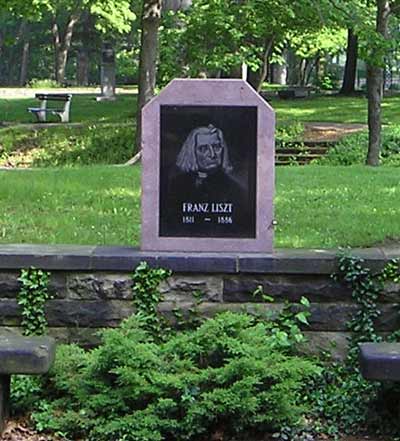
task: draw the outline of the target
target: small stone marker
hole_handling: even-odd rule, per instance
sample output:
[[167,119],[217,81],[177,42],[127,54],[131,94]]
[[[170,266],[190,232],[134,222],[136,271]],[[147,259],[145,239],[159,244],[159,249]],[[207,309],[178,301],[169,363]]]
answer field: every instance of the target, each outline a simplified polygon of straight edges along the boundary
[[400,381],[400,343],[392,343],[382,342],[378,343],[368,342],[359,344],[359,358],[360,370],[363,377],[369,380],[381,380]]
[[273,238],[274,152],[274,135],[275,119],[273,110],[244,80],[203,80],[182,79],[172,81],[161,93],[143,108],[142,127],[142,234],[141,249],[147,251],[268,252],[272,252]]
[[10,378],[12,374],[30,374],[34,375],[46,373],[50,369],[55,357],[55,342],[53,338],[45,337],[0,336],[0,436],[4,429],[5,421],[9,415],[10,383]]
[[104,43],[102,51],[101,70],[101,96],[97,98],[97,101],[105,101],[110,100],[112,101],[116,99],[115,95],[116,79],[115,54],[114,50],[110,43]]

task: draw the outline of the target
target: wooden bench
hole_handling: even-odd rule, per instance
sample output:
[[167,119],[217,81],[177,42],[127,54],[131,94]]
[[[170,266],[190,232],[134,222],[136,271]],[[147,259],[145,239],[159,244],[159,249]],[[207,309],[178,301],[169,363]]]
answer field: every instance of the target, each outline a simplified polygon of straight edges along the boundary
[[400,381],[400,343],[363,343],[359,345],[360,350],[359,357],[360,370],[363,377],[369,380],[381,380]]
[[35,375],[47,373],[55,359],[55,340],[49,337],[32,337],[10,336],[0,336],[0,438],[5,426],[5,422],[9,416],[10,406],[10,380],[12,374],[28,374]]
[[[34,96],[40,101],[40,107],[36,108],[27,108],[28,111],[35,114],[38,122],[46,122],[47,113],[50,113],[59,117],[62,122],[69,122],[70,116],[70,108],[72,96],[71,94],[49,94],[39,93]],[[63,108],[47,107],[49,102],[63,103]]]

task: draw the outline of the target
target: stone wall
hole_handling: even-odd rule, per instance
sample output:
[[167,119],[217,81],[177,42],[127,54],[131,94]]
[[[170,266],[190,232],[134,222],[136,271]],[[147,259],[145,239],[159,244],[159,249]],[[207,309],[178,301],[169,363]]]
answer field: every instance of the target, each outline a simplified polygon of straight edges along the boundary
[[[330,276],[335,270],[337,262],[337,252],[324,250],[278,250],[273,255],[251,254],[236,255],[232,254],[143,253],[131,248],[112,247],[40,246],[16,245],[0,247],[0,332],[19,332],[20,314],[16,299],[19,288],[18,280],[20,269],[32,266],[51,271],[50,290],[54,297],[47,305],[47,315],[51,334],[60,341],[94,345],[98,340],[97,332],[100,328],[118,326],[119,322],[132,313],[132,271],[140,261],[146,260],[151,265],[172,269],[173,274],[161,287],[165,300],[160,307],[163,312],[172,317],[171,311],[177,307],[187,311],[193,304],[193,291],[203,292],[203,302],[200,306],[201,313],[208,317],[227,309],[236,311],[280,308],[285,300],[297,301],[304,295],[311,301],[310,325],[306,330],[310,342],[308,349],[333,347],[335,357],[342,355],[346,344],[346,323],[355,307],[348,289],[334,281]],[[400,285],[388,284],[379,305],[382,312],[377,325],[382,332],[398,329],[400,325],[399,305],[400,301]],[[400,256],[400,249],[377,249],[353,250],[354,254],[364,258],[366,266],[375,269],[382,268],[386,261]],[[276,300],[272,304],[266,304],[251,294],[260,284],[265,292]]]

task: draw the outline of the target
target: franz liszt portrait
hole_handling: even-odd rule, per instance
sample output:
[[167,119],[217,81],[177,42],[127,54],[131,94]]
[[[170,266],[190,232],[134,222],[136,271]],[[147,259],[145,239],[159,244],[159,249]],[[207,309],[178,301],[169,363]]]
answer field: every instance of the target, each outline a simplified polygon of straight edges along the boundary
[[224,139],[222,131],[211,124],[206,127],[198,127],[191,131],[185,141],[177,157],[176,166],[182,174],[190,176],[190,181],[199,192],[205,192],[209,191],[218,192],[218,188],[208,188],[208,183],[210,178],[216,178],[223,179],[223,176],[228,176],[232,171],[232,166],[229,159],[229,150]]

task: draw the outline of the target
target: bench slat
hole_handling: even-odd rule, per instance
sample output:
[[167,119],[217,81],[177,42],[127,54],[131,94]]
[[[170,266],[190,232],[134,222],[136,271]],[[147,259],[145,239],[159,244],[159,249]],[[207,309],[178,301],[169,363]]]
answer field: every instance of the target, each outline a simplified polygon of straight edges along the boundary
[[72,97],[72,95],[70,94],[36,94],[35,97],[40,100],[44,100],[63,101],[70,101]]

